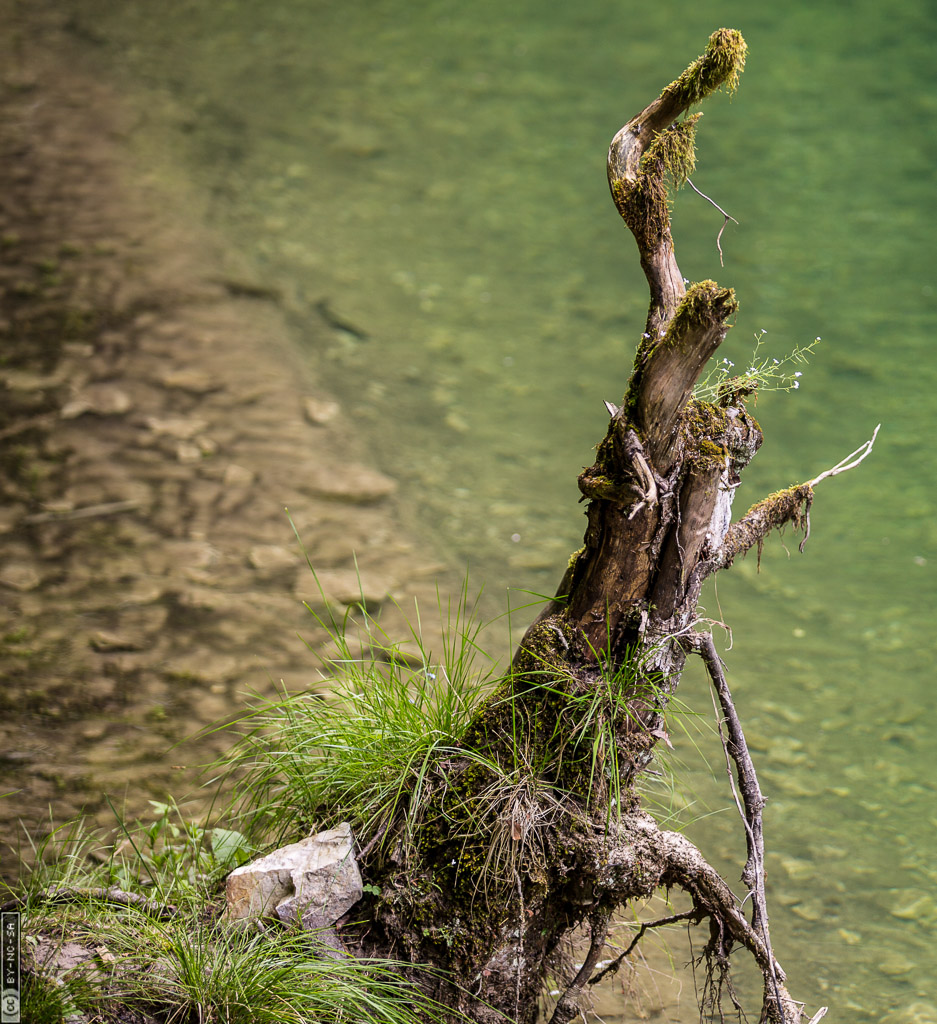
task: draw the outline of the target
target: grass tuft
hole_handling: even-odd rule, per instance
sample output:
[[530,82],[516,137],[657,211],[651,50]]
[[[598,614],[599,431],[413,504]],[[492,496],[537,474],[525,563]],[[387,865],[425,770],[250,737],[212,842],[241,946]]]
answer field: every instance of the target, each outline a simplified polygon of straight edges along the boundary
[[350,957],[324,958],[314,933],[279,930],[265,934],[229,930],[192,918],[162,923],[138,916],[112,926],[108,936],[109,949],[124,949],[113,983],[124,1005],[157,1014],[167,1024],[222,1022],[226,1024],[315,1024],[338,1021],[359,1024],[413,1024],[440,1019],[442,1009],[401,976],[404,965],[391,961],[359,960]]
[[481,701],[499,679],[499,665],[481,649],[478,640],[483,625],[476,616],[478,600],[470,601],[465,586],[456,602],[438,610],[444,623],[438,657],[425,643],[419,612],[408,626],[416,654],[403,653],[400,639],[392,639],[363,607],[357,620],[347,616],[340,624],[310,607],[310,614],[331,633],[333,654],[320,668],[328,683],[329,694],[308,693],[267,702],[256,707],[247,721],[251,726],[227,760],[226,770],[236,775],[243,800],[239,812],[249,835],[272,834],[280,838],[300,828],[306,834],[318,825],[349,821],[357,835],[370,836],[385,832],[395,820],[409,836],[431,771],[457,746]]

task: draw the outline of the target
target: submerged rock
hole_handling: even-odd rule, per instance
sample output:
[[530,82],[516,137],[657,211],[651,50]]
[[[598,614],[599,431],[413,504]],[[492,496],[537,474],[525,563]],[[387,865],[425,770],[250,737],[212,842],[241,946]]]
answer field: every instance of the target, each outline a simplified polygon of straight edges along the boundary
[[264,544],[251,547],[248,553],[248,561],[252,568],[263,575],[275,575],[285,570],[290,570],[296,567],[300,562],[300,556],[295,552],[281,545]]
[[914,972],[918,966],[914,960],[900,952],[890,951],[885,953],[879,965],[879,970],[888,977],[900,977]]
[[112,385],[100,383],[88,385],[61,408],[60,415],[62,419],[75,419],[87,413],[102,416],[119,416],[129,411],[132,407],[132,401],[129,395],[121,389]]
[[147,416],[144,423],[155,436],[167,436],[177,440],[188,440],[204,431],[208,423],[202,419],[192,417],[176,416],[159,417],[155,416]]
[[392,582],[388,577],[368,571],[360,572],[353,569],[322,570],[314,574],[305,566],[298,572],[294,586],[294,595],[301,600],[317,604],[322,601],[328,604],[363,605],[370,609],[375,609],[388,599],[392,590]]
[[181,368],[165,373],[159,380],[163,387],[172,390],[179,390],[198,395],[208,394],[223,389],[223,383],[211,373],[201,370],[189,368]]
[[36,589],[42,581],[42,577],[36,566],[32,562],[20,561],[10,561],[0,569],[0,585],[19,592],[28,592]]
[[396,482],[382,473],[369,467],[351,463],[345,463],[339,466],[326,466],[316,462],[311,462],[297,468],[296,485],[301,491],[336,500],[365,504],[377,501],[390,495],[396,490]]
[[883,1019],[882,1024],[937,1024],[937,1006],[929,1002],[919,1000],[897,1009],[890,1013]]
[[890,914],[895,917],[904,920],[918,921],[924,923],[932,922],[937,920],[937,904],[931,894],[918,890],[894,890],[894,904],[890,909]]
[[303,407],[306,420],[314,425],[321,426],[330,422],[336,418],[341,410],[338,401],[308,397],[304,400]]

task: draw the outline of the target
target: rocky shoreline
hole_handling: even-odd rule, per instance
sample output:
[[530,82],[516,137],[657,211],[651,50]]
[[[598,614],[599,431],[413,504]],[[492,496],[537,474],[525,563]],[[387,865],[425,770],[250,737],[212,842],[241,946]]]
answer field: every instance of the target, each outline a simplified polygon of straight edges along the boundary
[[[302,603],[344,611],[364,599],[370,610],[381,608],[384,627],[405,637],[401,607],[435,608],[438,576],[450,587],[454,578],[438,559],[422,551],[398,520],[394,481],[369,464],[348,415],[315,385],[292,342],[276,294],[260,284],[191,216],[187,196],[162,192],[129,157],[130,119],[106,84],[69,62],[66,45],[48,30],[40,40],[26,32],[0,80],[0,654],[3,714],[0,725],[0,817],[6,842],[66,821],[84,808],[107,824],[102,792],[133,815],[171,791],[179,797],[199,784],[194,768],[232,742],[218,732],[170,751],[170,745],[244,711],[247,692],[265,696],[317,686],[316,660],[297,635],[314,648],[329,643]],[[211,797],[195,795],[188,806],[197,814]]]

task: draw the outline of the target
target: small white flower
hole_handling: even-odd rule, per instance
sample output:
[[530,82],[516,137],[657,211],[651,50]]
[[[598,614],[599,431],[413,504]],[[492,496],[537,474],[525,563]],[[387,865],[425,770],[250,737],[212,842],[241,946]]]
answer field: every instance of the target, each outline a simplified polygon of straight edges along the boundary
[[798,378],[802,376],[802,372],[798,371],[793,374],[794,378]]
[[815,340],[817,342],[821,341],[822,340],[821,337],[816,337]]
[[779,360],[776,358],[773,359],[773,364],[775,365],[779,365]]
[[645,332],[642,335],[643,338],[646,339],[650,338],[650,334]]
[[756,375],[757,371],[755,367],[752,367],[748,369],[747,374],[750,375]]
[[794,381],[792,386],[795,390],[799,388],[799,381]]

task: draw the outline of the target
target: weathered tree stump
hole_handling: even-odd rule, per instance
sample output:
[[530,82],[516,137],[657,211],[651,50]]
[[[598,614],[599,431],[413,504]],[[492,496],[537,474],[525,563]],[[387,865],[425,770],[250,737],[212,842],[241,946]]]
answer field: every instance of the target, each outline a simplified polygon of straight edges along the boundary
[[[806,524],[815,481],[771,495],[731,526],[731,505],[742,472],[763,442],[759,425],[744,405],[745,388],[724,388],[715,404],[692,397],[699,375],[726,335],[737,306],[733,291],[708,280],[686,286],[676,261],[670,228],[668,184],[681,184],[691,172],[697,115],[680,116],[721,86],[736,88],[747,46],[738,32],[722,28],[713,34],[704,54],[616,134],[608,155],[611,196],[632,234],[650,287],[651,304],[628,389],[578,486],[588,503],[584,545],[571,559],[557,594],[525,634],[506,679],[480,710],[458,749],[424,781],[419,826],[405,837],[389,829],[363,856],[366,877],[382,891],[366,906],[370,918],[360,940],[363,952],[390,954],[441,969],[434,995],[479,1023],[507,1019],[533,1024],[543,982],[564,937],[584,923],[591,929],[591,949],[554,1010],[551,1024],[562,1024],[578,1014],[579,997],[595,975],[611,915],[628,901],[648,897],[662,887],[679,887],[691,895],[692,910],[679,917],[711,923],[707,955],[711,997],[719,996],[733,946],[748,949],[764,975],[763,1019],[793,1024],[803,1016],[771,951],[764,897],[761,797],[715,648],[696,610],[703,581],[785,523]],[[664,831],[640,807],[634,784],[664,733],[664,714],[690,651],[700,652],[711,672],[728,724],[727,748],[738,768],[750,852],[743,879],[753,898],[750,922],[739,900],[696,848],[680,833]]]

